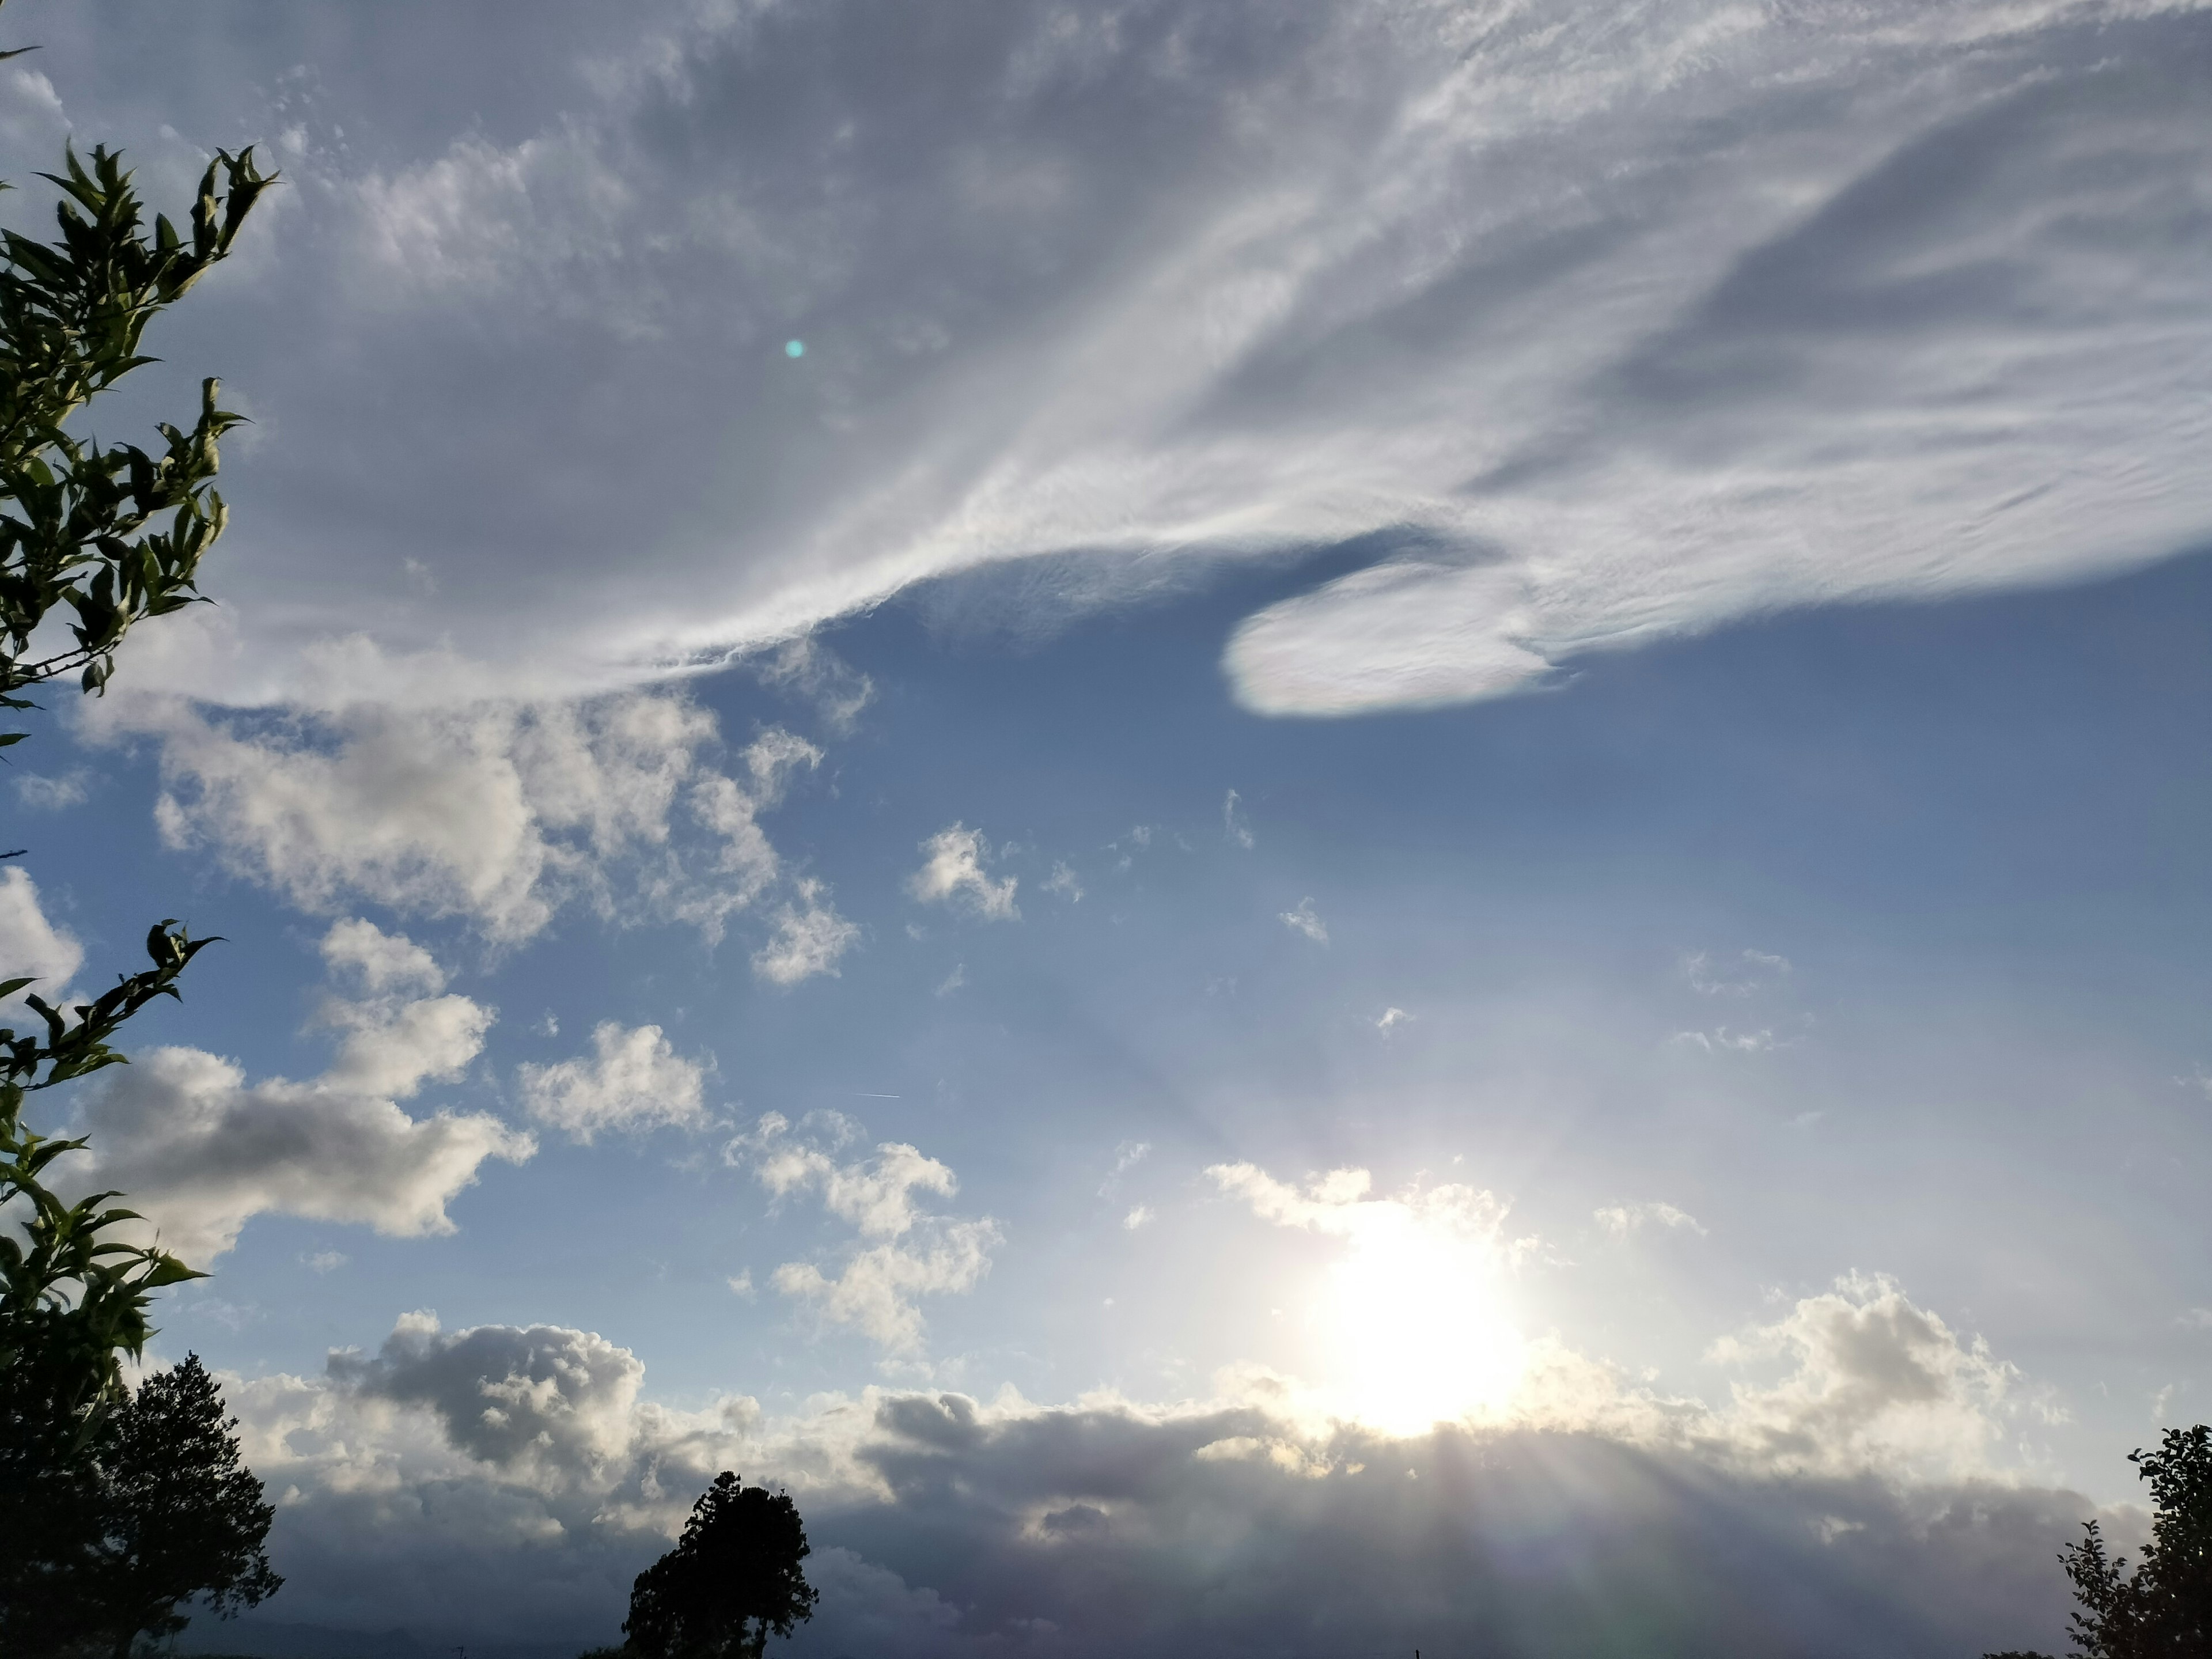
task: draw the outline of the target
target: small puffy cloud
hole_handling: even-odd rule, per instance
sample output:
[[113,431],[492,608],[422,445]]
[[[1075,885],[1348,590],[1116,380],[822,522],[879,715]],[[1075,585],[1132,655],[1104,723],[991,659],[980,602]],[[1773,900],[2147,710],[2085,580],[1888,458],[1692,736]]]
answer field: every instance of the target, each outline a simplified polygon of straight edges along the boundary
[[326,1086],[398,1099],[410,1098],[428,1079],[450,1080],[459,1076],[480,1051],[495,1012],[462,995],[441,995],[446,977],[429,953],[402,935],[386,934],[373,923],[359,919],[335,923],[321,943],[321,953],[334,978],[361,994],[326,997],[319,1013],[321,1024],[345,1033],[334,1062],[322,1080]]
[[927,1237],[910,1242],[879,1243],[850,1254],[833,1276],[810,1262],[787,1262],[775,1268],[773,1281],[780,1292],[815,1302],[825,1319],[859,1330],[890,1352],[906,1353],[921,1347],[925,1324],[915,1298],[923,1296],[961,1293],[972,1290],[989,1269],[992,1251],[1003,1238],[996,1223],[985,1219],[933,1221]]
[[834,1273],[810,1262],[787,1262],[776,1269],[772,1280],[783,1294],[813,1301],[829,1321],[856,1328],[891,1352],[910,1352],[921,1346],[925,1326],[915,1297],[971,1291],[987,1272],[1002,1232],[992,1218],[947,1218],[923,1210],[916,1194],[951,1198],[958,1187],[951,1169],[906,1143],[883,1143],[872,1158],[842,1160],[836,1154],[858,1129],[834,1114],[810,1118],[797,1134],[781,1115],[769,1114],[725,1150],[728,1162],[750,1165],[761,1184],[779,1199],[800,1192],[817,1193],[825,1209],[853,1227],[868,1243],[849,1252]]
[[1411,1022],[1413,1016],[1405,1010],[1390,1006],[1373,1022],[1379,1031],[1387,1036],[1395,1030]]
[[[9,865],[0,870],[0,974],[7,977],[33,976],[39,983],[24,988],[56,1006],[82,964],[84,954],[81,943],[67,929],[57,927],[45,915],[35,882],[21,866]],[[21,992],[0,1002],[0,1018],[21,1018],[28,1013]]]
[[1316,943],[1326,945],[1329,940],[1326,925],[1315,910],[1312,898],[1309,896],[1303,899],[1294,909],[1280,913],[1279,919],[1290,929]]
[[1661,1202],[1643,1202],[1600,1208],[1594,1212],[1594,1218],[1601,1228],[1618,1237],[1626,1238],[1648,1224],[1670,1230],[1692,1231],[1702,1236],[1708,1231],[1688,1213],[1670,1204]]
[[965,965],[957,963],[937,987],[934,994],[937,998],[943,999],[951,995],[967,985]]
[[706,1121],[702,1100],[705,1066],[678,1055],[660,1027],[653,1024],[629,1030],[612,1021],[603,1021],[593,1028],[593,1054],[544,1066],[526,1063],[518,1069],[518,1083],[528,1111],[539,1121],[560,1129],[580,1144],[589,1145],[601,1130],[638,1133],[661,1127],[696,1128]]
[[985,869],[990,853],[982,832],[957,823],[927,839],[920,847],[926,856],[923,866],[908,878],[908,890],[916,900],[964,908],[972,914],[988,920],[1016,920],[1020,914],[1014,899],[1018,878],[1010,875],[994,881]]
[[351,1259],[345,1253],[331,1249],[301,1255],[301,1264],[319,1275],[327,1273],[347,1265]]
[[828,888],[817,878],[803,878],[793,883],[793,898],[780,907],[775,914],[771,938],[750,960],[757,975],[774,984],[789,986],[817,975],[839,976],[838,960],[860,939],[860,927],[840,916],[828,898]]
[[1121,1224],[1125,1230],[1134,1231],[1141,1229],[1155,1219],[1155,1213],[1150,1206],[1140,1204],[1130,1209],[1124,1216]]
[[81,805],[88,798],[89,773],[78,767],[57,778],[36,774],[25,774],[14,780],[18,800],[27,810],[37,811],[59,811]]
[[364,918],[335,922],[320,942],[319,951],[327,967],[335,973],[349,972],[357,978],[362,989],[374,995],[398,991],[430,994],[444,990],[447,977],[429,952],[401,935],[388,934]]
[[1079,902],[1085,896],[1085,890],[1079,879],[1070,866],[1063,860],[1056,862],[1049,877],[1043,884],[1044,890],[1060,896],[1073,902]]

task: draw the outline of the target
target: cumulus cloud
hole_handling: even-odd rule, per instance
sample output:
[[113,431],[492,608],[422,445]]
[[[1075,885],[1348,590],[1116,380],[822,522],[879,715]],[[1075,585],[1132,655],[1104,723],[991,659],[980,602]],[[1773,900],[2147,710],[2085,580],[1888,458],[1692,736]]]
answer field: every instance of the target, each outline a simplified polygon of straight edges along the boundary
[[[44,913],[35,882],[21,866],[10,865],[0,870],[0,976],[11,977],[31,976],[40,982],[24,989],[58,1006],[72,978],[82,965],[84,953],[81,943],[67,929],[56,927]],[[0,1018],[24,1018],[29,1012],[19,992],[0,1002]]]
[[1303,898],[1294,909],[1279,914],[1279,918],[1285,927],[1314,942],[1326,945],[1329,940],[1326,925],[1315,911],[1311,896]]
[[1703,1236],[1708,1231],[1691,1215],[1669,1203],[1654,1201],[1635,1203],[1601,1208],[1594,1212],[1594,1218],[1604,1230],[1618,1237],[1626,1238],[1646,1225],[1654,1225],[1672,1231],[1686,1230]]
[[331,1066],[315,1079],[250,1081],[236,1062],[192,1048],[163,1047],[100,1074],[87,1085],[80,1112],[93,1149],[70,1162],[74,1185],[125,1190],[168,1247],[198,1265],[228,1251],[251,1218],[266,1212],[368,1224],[387,1235],[408,1237],[453,1231],[447,1207],[492,1158],[520,1163],[535,1152],[535,1140],[487,1114],[442,1111],[416,1118],[400,1106],[429,1081],[455,1078],[477,1055],[495,1015],[465,996],[439,995],[444,975],[420,948],[361,921],[337,924],[323,941],[334,975],[362,994],[326,998],[319,1019],[343,1034]]
[[630,1352],[592,1334],[557,1327],[483,1327],[447,1334],[434,1313],[404,1315],[374,1359],[345,1352],[331,1355],[330,1377],[363,1397],[425,1406],[434,1413],[452,1445],[473,1458],[555,1485],[588,1480],[628,1453],[634,1435],[633,1413],[645,1368]]
[[593,1029],[593,1053],[549,1065],[525,1064],[518,1070],[518,1085],[530,1115],[580,1144],[591,1145],[599,1131],[640,1133],[663,1127],[696,1128],[706,1121],[703,1096],[704,1064],[678,1056],[659,1024],[626,1029],[615,1021],[602,1021]]
[[1829,1472],[1869,1468],[1950,1477],[1984,1471],[2003,1441],[2008,1413],[2017,1403],[2021,1378],[2016,1368],[1993,1357],[1981,1340],[1965,1340],[1937,1315],[1912,1304],[1893,1279],[1853,1273],[1827,1292],[1801,1299],[1784,1319],[1716,1342],[1711,1358],[1733,1366],[1776,1360],[1788,1364],[1788,1373],[1770,1385],[1735,1382],[1726,1430],[1737,1445],[1767,1466],[1789,1471]]
[[819,764],[819,749],[777,728],[763,732],[742,755],[745,783],[717,771],[706,758],[717,737],[714,716],[677,695],[628,693],[582,703],[475,702],[456,708],[405,708],[349,700],[316,717],[225,720],[178,699],[118,696],[85,720],[95,738],[143,733],[159,740],[164,788],[155,817],[169,845],[209,847],[228,868],[315,912],[365,898],[410,915],[467,919],[497,943],[516,943],[538,934],[562,905],[580,901],[612,918],[624,894],[645,914],[696,925],[711,942],[732,919],[781,885],[820,927],[835,920],[817,885],[789,880],[757,816],[780,800],[794,770]]
[[839,915],[829,900],[827,886],[814,878],[802,878],[793,883],[792,900],[778,907],[770,939],[750,959],[757,975],[775,984],[789,986],[817,975],[839,976],[836,963],[860,940],[861,928]]
[[916,1297],[970,1291],[988,1272],[1002,1231],[991,1218],[958,1218],[932,1214],[917,1203],[917,1194],[951,1198],[958,1188],[952,1170],[907,1143],[882,1143],[872,1158],[842,1160],[836,1155],[860,1131],[835,1113],[811,1115],[795,1133],[787,1118],[771,1112],[725,1150],[728,1162],[750,1165],[762,1185],[778,1199],[804,1192],[817,1193],[828,1212],[848,1223],[866,1243],[846,1253],[834,1273],[811,1262],[785,1262],[772,1275],[781,1292],[814,1303],[825,1320],[859,1330],[891,1353],[911,1352],[921,1346],[926,1327]]
[[988,920],[1017,920],[1020,914],[1014,899],[1018,878],[1010,875],[994,881],[985,868],[991,854],[982,832],[956,823],[921,843],[926,863],[908,878],[908,890],[918,902],[943,903]]

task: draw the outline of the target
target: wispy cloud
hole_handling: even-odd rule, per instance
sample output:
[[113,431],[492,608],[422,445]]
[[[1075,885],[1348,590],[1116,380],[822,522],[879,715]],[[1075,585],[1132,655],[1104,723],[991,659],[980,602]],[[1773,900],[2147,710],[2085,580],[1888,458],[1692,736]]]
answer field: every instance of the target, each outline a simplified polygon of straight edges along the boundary
[[926,862],[908,878],[908,890],[918,902],[944,904],[987,920],[1017,921],[1021,914],[1014,900],[1018,879],[1012,874],[995,880],[986,870],[992,854],[983,833],[957,822],[921,843]]

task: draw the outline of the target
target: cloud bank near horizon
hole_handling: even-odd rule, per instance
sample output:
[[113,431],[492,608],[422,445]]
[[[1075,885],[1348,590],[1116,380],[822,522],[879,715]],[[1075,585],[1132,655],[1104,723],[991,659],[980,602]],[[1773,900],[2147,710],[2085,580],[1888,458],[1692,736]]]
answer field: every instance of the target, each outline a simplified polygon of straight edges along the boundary
[[[782,639],[933,578],[1035,555],[1133,556],[1154,564],[1297,552],[1370,537],[1381,560],[1248,617],[1223,659],[1234,692],[1255,710],[1316,715],[1445,702],[1510,692],[1586,652],[1796,605],[2066,580],[2178,551],[2212,527],[2201,387],[2212,355],[2212,142],[2191,103],[2211,41],[2193,4],[1877,4],[1811,18],[1708,3],[1637,15],[1566,1],[1493,6],[985,5],[890,17],[859,6],[646,9],[629,41],[532,79],[461,124],[434,99],[373,124],[338,51],[365,22],[233,38],[237,97],[142,148],[151,181],[250,118],[268,128],[292,187],[186,342],[246,394],[263,426],[238,457],[240,524],[216,580],[230,607],[173,627],[142,678],[234,702],[571,695]],[[26,140],[131,110],[98,76],[107,43],[64,21],[42,75],[9,83]],[[1109,602],[1123,586],[1060,566],[1037,604]],[[436,444],[381,416],[401,386],[441,410]],[[493,48],[457,25],[456,61]]]
[[[1348,1643],[1480,1638],[1486,1650],[1516,1655],[1593,1653],[1630,1628],[1688,1650],[1862,1654],[2050,1640],[2062,1620],[2063,1586],[2043,1559],[2090,1506],[2005,1464],[2002,1368],[1887,1281],[1848,1279],[1739,1339],[1735,1356],[1786,1358],[1771,1386],[1741,1385],[1724,1408],[1660,1397],[1579,1357],[1556,1351],[1513,1407],[1488,1421],[1399,1437],[1307,1412],[1293,1383],[1262,1372],[1224,1373],[1212,1399],[1155,1406],[1104,1394],[1060,1406],[871,1388],[776,1419],[741,1395],[678,1411],[644,1398],[642,1362],[602,1335],[552,1325],[444,1330],[432,1314],[406,1315],[375,1355],[335,1352],[324,1375],[229,1381],[252,1464],[282,1497],[278,1566],[292,1577],[285,1619],[380,1629],[402,1614],[416,1628],[499,1639],[576,1639],[617,1624],[629,1579],[673,1536],[695,1492],[723,1467],[790,1487],[807,1517],[824,1605],[794,1653],[1108,1655],[1173,1638],[1228,1653],[1337,1651]],[[2106,1516],[2130,1535],[2141,1516]]]

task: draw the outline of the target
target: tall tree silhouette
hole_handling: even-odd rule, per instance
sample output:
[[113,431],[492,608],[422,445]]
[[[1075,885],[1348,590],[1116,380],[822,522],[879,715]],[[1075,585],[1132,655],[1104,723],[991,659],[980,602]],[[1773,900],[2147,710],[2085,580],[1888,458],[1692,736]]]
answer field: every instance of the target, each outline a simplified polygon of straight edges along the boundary
[[800,1565],[809,1551],[803,1524],[791,1496],[743,1486],[739,1478],[726,1470],[697,1500],[678,1545],[636,1577],[624,1630],[630,1650],[643,1659],[759,1659],[769,1635],[788,1636],[796,1624],[810,1618],[818,1595],[805,1581]]

